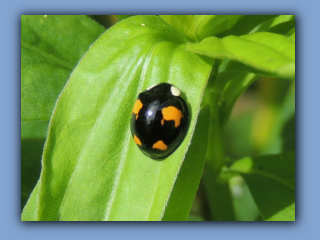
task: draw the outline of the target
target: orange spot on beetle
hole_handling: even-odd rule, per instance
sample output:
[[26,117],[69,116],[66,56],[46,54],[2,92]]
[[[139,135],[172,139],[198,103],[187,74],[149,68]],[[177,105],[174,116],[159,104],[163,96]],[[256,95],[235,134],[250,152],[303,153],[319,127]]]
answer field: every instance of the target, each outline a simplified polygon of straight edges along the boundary
[[162,127],[164,124],[164,119],[162,119],[161,121]]
[[167,145],[161,140],[158,141],[154,144],[153,144],[152,148],[162,150],[166,150],[167,149]]
[[141,101],[138,99],[135,103],[133,109],[133,113],[136,114],[136,119],[137,121],[139,111],[140,111],[143,105]]
[[164,108],[162,109],[163,119],[168,121],[173,120],[174,120],[175,124],[175,128],[177,128],[180,124],[181,119],[183,116],[182,112],[178,109],[176,107],[170,106],[166,108]]
[[141,146],[142,144],[139,138],[135,135],[134,134],[134,138],[133,136],[134,141],[136,144]]

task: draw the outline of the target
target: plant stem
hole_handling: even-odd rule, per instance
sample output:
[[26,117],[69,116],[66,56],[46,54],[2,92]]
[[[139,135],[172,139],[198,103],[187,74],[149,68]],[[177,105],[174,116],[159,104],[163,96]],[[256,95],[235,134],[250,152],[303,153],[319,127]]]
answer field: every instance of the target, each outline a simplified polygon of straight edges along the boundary
[[216,81],[217,68],[215,68],[210,78],[204,97],[204,104],[208,104],[210,107],[210,121],[207,152],[206,155],[206,168],[203,177],[203,179],[210,209],[211,220],[224,221],[231,221],[235,220],[235,216],[233,207],[232,198],[230,191],[228,182],[219,180],[219,175],[221,170],[224,165],[225,157],[223,142],[223,135],[219,104],[220,98],[224,85]]
[[207,164],[212,170],[215,178],[219,174],[221,169],[224,164],[224,148],[222,138],[222,127],[220,121],[220,113],[218,104],[220,96],[220,90],[215,88],[211,88],[209,94],[210,102],[210,120],[209,135],[207,153]]

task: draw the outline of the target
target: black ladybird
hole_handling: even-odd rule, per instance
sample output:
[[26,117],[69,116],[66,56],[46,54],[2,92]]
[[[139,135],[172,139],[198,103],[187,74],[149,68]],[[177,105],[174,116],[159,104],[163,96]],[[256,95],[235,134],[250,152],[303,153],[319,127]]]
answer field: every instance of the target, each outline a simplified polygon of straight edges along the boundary
[[149,157],[155,159],[162,159],[167,157],[175,151],[182,142],[187,132],[189,120],[189,114],[187,104],[180,96],[180,90],[172,84],[164,83],[160,83],[160,84],[150,87],[145,91],[139,94],[138,98],[135,103],[133,108],[131,120],[131,131],[133,139],[142,152]]

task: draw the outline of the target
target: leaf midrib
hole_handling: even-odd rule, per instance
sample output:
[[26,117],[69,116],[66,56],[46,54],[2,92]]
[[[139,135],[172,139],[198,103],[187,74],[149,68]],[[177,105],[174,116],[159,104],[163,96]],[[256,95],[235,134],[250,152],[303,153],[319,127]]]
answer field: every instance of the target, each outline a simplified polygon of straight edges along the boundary
[[[118,168],[117,169],[116,179],[115,179],[113,187],[111,191],[109,204],[108,202],[105,213],[103,218],[106,222],[109,218],[112,208],[117,191],[117,187],[119,184],[121,177],[123,167],[125,163],[124,160],[126,159],[125,157],[128,151],[129,141],[129,136],[124,143],[125,147],[125,151],[122,153]],[[145,74],[146,66],[146,65],[150,65],[149,64],[152,54],[160,43],[164,42],[166,41],[158,41],[151,49],[149,54],[146,56],[143,66],[142,64],[141,75],[141,79],[143,79]],[[153,203],[154,199],[152,199],[149,210],[148,215],[148,219],[149,217],[151,208],[152,208]],[[142,81],[139,81],[138,90],[142,90]],[[159,173],[158,171],[158,175],[159,177]],[[130,130],[127,131],[130,132]]]
[[290,57],[276,49],[277,48],[274,48],[264,43],[258,42],[259,41],[254,41],[250,39],[243,37],[239,37],[243,40],[249,41],[249,42],[260,45],[273,51],[285,58],[291,62],[294,62],[295,59],[291,59]]
[[247,175],[257,174],[262,176],[276,181],[284,185],[289,187],[294,190],[295,190],[295,187],[284,181],[280,178],[272,174],[264,173],[266,172],[255,171],[251,171],[247,173],[243,172],[235,171],[229,171],[231,172],[240,174]]

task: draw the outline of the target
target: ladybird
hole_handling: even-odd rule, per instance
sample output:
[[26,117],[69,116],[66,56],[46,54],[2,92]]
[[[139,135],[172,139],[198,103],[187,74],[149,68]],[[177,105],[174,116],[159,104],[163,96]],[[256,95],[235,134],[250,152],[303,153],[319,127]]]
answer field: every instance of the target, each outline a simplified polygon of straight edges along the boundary
[[164,159],[173,153],[179,146],[182,142],[187,132],[189,121],[189,113],[187,105],[184,99],[180,95],[181,91],[173,85],[168,83],[160,83],[160,84],[152,86],[139,94],[133,108],[131,120],[131,131],[134,142],[144,154],[153,159]]

